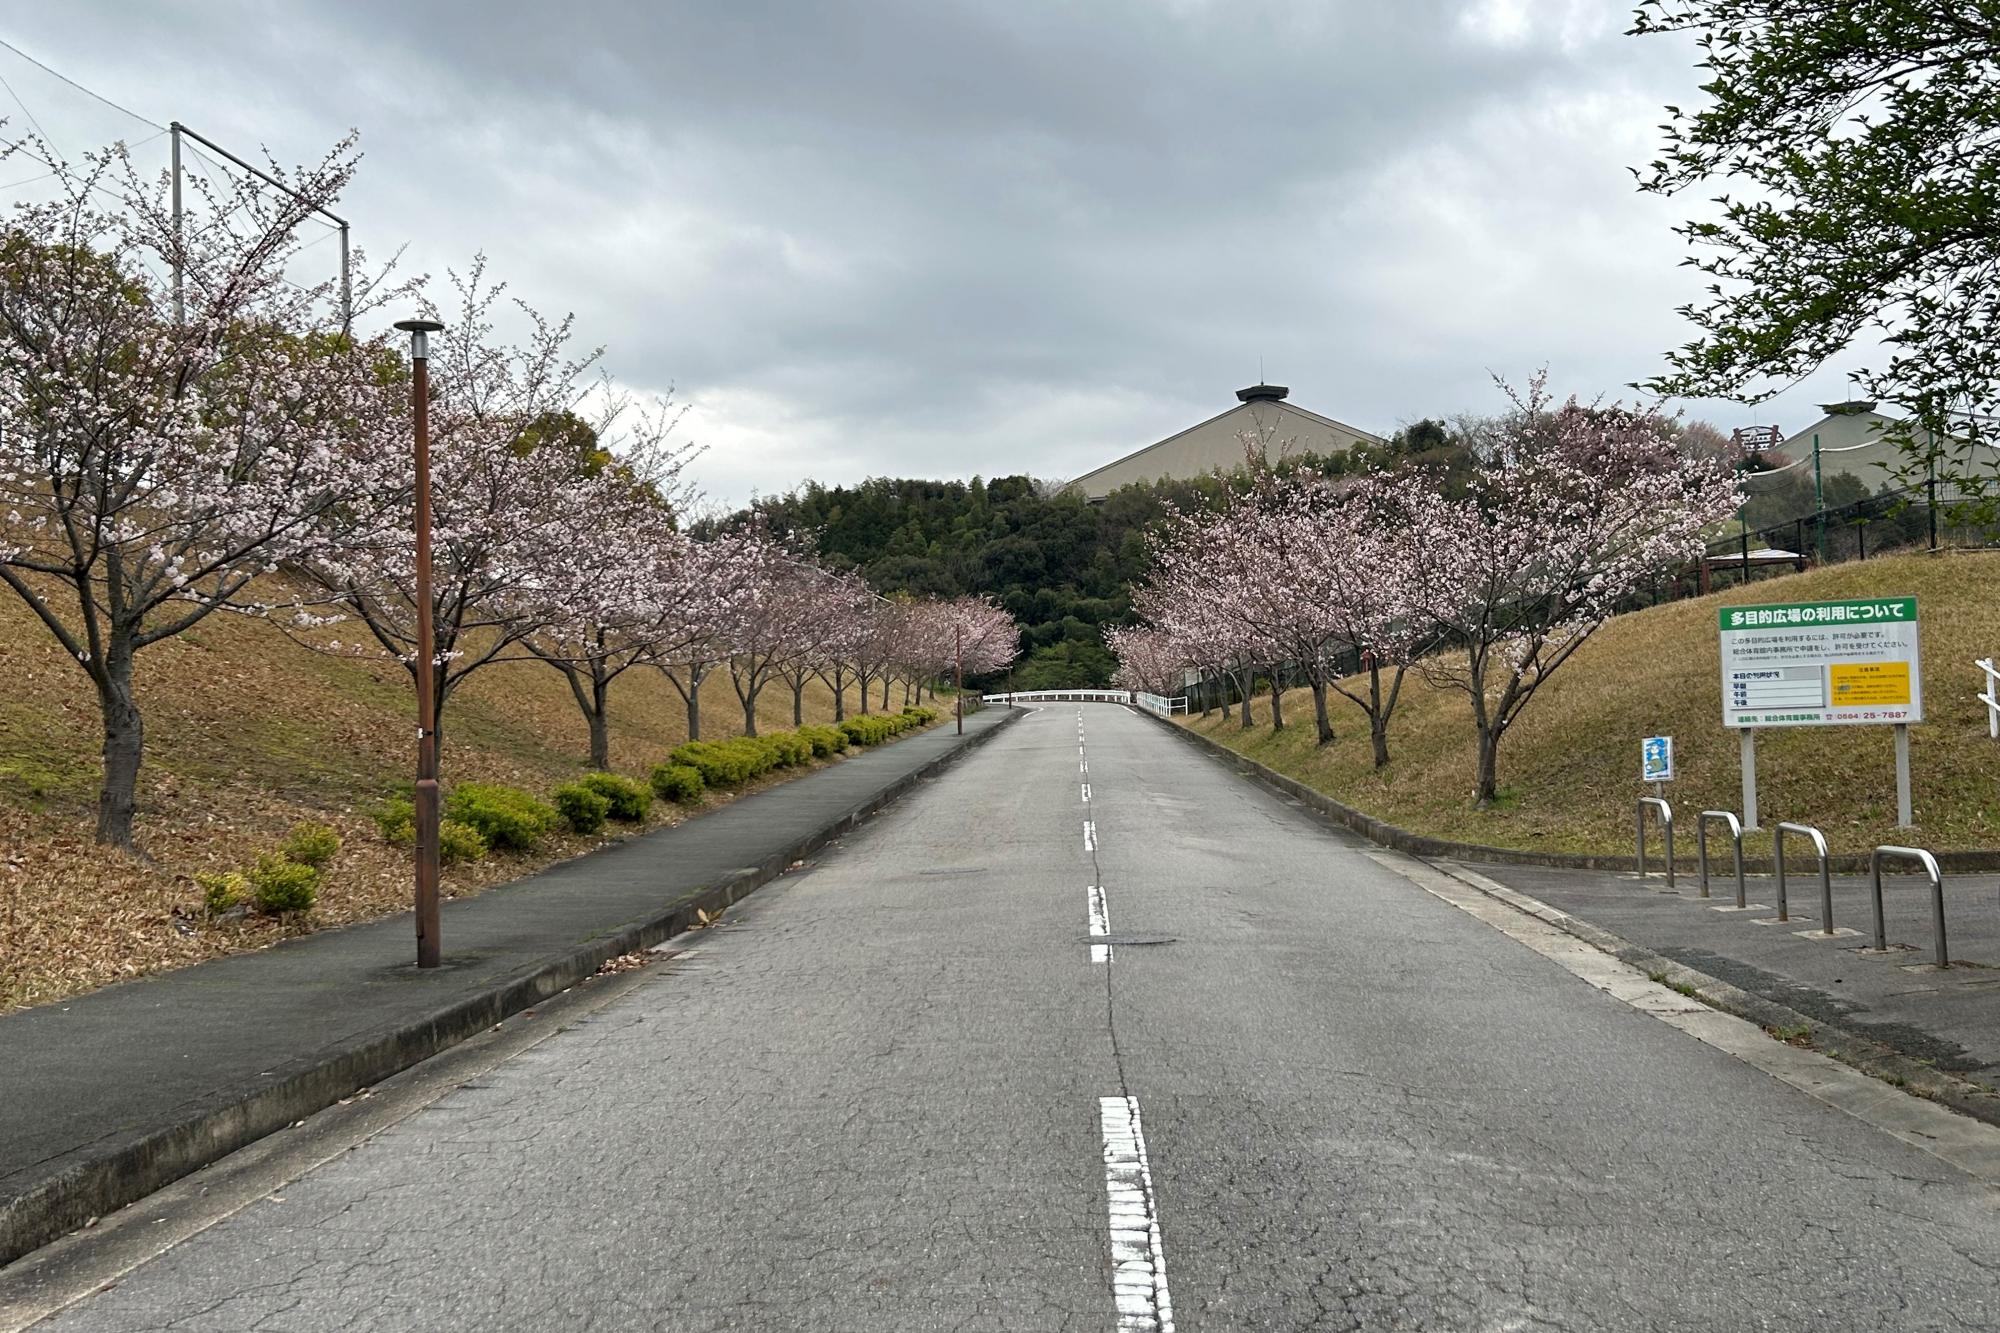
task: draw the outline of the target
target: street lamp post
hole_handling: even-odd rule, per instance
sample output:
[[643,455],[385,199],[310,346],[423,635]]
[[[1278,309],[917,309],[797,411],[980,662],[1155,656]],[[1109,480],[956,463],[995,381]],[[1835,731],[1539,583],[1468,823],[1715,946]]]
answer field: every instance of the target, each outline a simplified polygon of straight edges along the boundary
[[441,962],[439,915],[439,803],[431,542],[431,493],[428,406],[428,335],[444,327],[436,321],[417,319],[396,322],[395,328],[410,333],[413,377],[415,524],[415,605],[417,620],[416,680],[418,713],[417,770],[415,789],[415,907],[418,968],[436,968]]

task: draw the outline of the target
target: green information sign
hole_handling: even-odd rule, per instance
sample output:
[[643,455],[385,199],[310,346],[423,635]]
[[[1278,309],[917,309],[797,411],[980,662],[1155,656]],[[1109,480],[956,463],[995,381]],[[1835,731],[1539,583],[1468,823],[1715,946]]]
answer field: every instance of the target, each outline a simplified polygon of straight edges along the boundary
[[1719,610],[1724,725],[1734,727],[1904,724],[1923,720],[1916,598],[1905,597],[1724,607]]

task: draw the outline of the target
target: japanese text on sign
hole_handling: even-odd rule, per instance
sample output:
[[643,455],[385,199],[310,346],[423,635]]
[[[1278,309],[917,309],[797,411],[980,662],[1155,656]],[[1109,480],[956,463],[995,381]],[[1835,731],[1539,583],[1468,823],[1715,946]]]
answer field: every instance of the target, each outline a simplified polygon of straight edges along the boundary
[[1923,719],[1916,599],[1884,598],[1853,601],[1724,607],[1719,611],[1724,722],[1731,727],[1909,723]]

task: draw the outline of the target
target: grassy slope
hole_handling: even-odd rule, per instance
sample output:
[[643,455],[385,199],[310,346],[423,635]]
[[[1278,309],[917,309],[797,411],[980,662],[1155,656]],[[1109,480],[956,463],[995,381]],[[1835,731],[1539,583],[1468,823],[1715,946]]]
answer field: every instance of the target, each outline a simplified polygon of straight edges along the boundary
[[[1434,836],[1515,848],[1629,854],[1641,737],[1672,733],[1679,776],[1667,793],[1685,819],[1700,808],[1738,809],[1740,789],[1736,736],[1721,726],[1717,606],[1735,603],[1822,600],[1871,595],[1914,595],[1919,599],[1926,722],[1911,729],[1916,832],[1896,831],[1892,731],[1873,727],[1767,730],[1759,736],[1759,805],[1765,824],[1790,818],[1818,824],[1838,851],[1912,839],[1937,850],[2000,847],[2000,744],[1988,739],[1985,707],[1974,700],[1982,679],[1972,662],[2000,651],[2000,555],[1907,556],[1836,566],[1627,615],[1605,626],[1545,687],[1501,745],[1501,808],[1480,812],[1469,802],[1475,755],[1465,696],[1432,688],[1412,674],[1390,732],[1392,766],[1378,775],[1371,767],[1364,719],[1355,707],[1335,698],[1333,718],[1342,738],[1323,751],[1314,746],[1310,696],[1304,689],[1286,695],[1286,730],[1271,732],[1267,697],[1257,702],[1248,734],[1231,720],[1191,718],[1189,725],[1379,818]],[[1766,852],[1769,839],[1753,834],[1745,843]]]
[[[90,843],[101,740],[89,683],[14,597],[0,597],[0,914],[0,1009],[47,1000],[114,980],[271,942],[287,929],[265,920],[214,926],[201,918],[194,872],[247,865],[303,818],[338,826],[346,843],[328,872],[313,925],[341,924],[403,909],[407,896],[407,854],[381,844],[367,813],[387,787],[410,776],[413,696],[400,666],[306,652],[264,622],[220,614],[141,655],[138,681],[147,730],[136,859],[104,852]],[[585,770],[588,731],[561,675],[540,664],[522,661],[480,671],[453,697],[443,720],[445,778],[508,781],[542,793]],[[684,705],[659,673],[642,669],[616,681],[612,696],[613,768],[640,777],[685,737]],[[564,836],[533,860],[505,856],[446,871],[446,892],[460,895],[594,845],[600,840]],[[740,732],[743,714],[725,675],[703,689],[703,732],[711,738]],[[791,692],[779,682],[760,697],[760,730],[790,727]],[[826,721],[833,713],[830,692],[816,685],[806,696],[806,721]],[[656,807],[655,827],[681,817],[664,803]]]

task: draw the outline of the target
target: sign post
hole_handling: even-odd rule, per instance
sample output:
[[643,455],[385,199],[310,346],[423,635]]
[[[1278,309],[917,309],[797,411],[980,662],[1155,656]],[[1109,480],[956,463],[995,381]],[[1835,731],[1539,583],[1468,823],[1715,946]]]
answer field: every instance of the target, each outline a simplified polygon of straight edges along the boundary
[[1740,732],[1745,828],[1756,828],[1755,729],[1768,726],[1891,725],[1895,732],[1899,827],[1913,823],[1907,725],[1923,720],[1917,606],[1915,598],[1877,598],[1846,601],[1723,607],[1719,610],[1723,724]]

